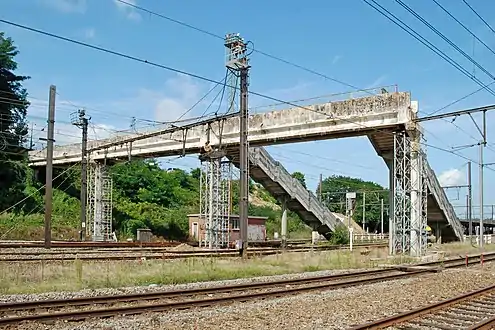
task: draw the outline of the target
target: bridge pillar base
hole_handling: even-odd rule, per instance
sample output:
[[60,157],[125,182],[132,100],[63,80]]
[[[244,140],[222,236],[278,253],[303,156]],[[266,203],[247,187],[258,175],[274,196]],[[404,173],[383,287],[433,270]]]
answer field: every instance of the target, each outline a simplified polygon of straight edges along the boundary
[[87,205],[86,213],[87,223],[86,231],[87,235],[91,237],[92,241],[109,241],[113,240],[112,229],[112,181],[107,165],[97,162],[90,162],[88,166]]

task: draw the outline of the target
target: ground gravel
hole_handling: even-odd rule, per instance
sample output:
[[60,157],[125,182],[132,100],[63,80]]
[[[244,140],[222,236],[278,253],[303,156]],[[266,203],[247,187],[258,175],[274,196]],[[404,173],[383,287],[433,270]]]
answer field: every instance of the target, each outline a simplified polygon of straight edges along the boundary
[[[113,318],[102,320],[93,320],[82,323],[73,323],[61,322],[55,326],[60,329],[210,329],[345,329],[351,326],[394,314],[452,297],[459,294],[493,284],[495,280],[495,265],[485,265],[483,269],[477,266],[467,269],[455,269],[436,274],[428,274],[418,277],[337,290],[291,296],[275,299],[225,306],[164,313]],[[49,329],[56,325],[36,325],[22,325],[22,329]]]
[[293,279],[338,274],[368,270],[366,269],[360,269],[358,270],[352,269],[350,270],[333,270],[310,272],[289,274],[257,277],[217,281],[200,282],[194,283],[171,285],[159,285],[153,284],[146,286],[139,286],[115,288],[90,289],[72,292],[50,292],[38,294],[26,294],[0,295],[0,303],[32,301],[54,299],[68,299],[80,297],[92,297],[106,295],[113,295],[139,293],[152,292],[168,290],[179,290],[208,287],[241,284],[246,283],[275,281],[285,279]]

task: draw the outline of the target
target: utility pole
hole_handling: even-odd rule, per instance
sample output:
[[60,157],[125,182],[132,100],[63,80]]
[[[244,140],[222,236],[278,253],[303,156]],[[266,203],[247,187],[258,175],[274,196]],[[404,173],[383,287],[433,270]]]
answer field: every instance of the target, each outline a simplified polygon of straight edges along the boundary
[[469,228],[470,242],[472,245],[472,195],[471,168],[471,161],[469,161],[468,164],[468,174],[467,183],[468,187],[467,206],[467,219],[469,224]]
[[366,192],[363,192],[363,197],[362,214],[363,212],[362,216],[363,230],[367,233],[365,224],[366,222],[365,205],[366,201]]
[[381,210],[381,232],[380,232],[382,236],[384,233],[384,202],[382,197],[380,200],[381,204],[380,202]]
[[483,138],[479,145],[479,164],[480,162],[479,171],[479,182],[480,216],[479,224],[480,226],[480,234],[479,247],[483,252],[484,241],[483,243],[484,235],[483,237],[484,231],[483,220],[484,214],[483,210],[484,200],[484,168],[483,149],[486,145],[486,111],[483,111],[483,130],[481,133]]
[[320,174],[319,179],[318,194],[318,198],[321,203],[322,200],[322,183],[323,179],[322,178],[322,174]]
[[53,188],[52,184],[53,172],[53,157],[55,110],[56,87],[51,84],[49,94],[48,119],[47,140],[46,171],[45,200],[45,211],[44,234],[44,244],[47,249],[51,248],[51,226],[52,208]]
[[30,139],[30,142],[29,149],[32,150],[34,146],[33,139],[34,127],[34,123],[31,123]]
[[87,149],[88,127],[89,122],[90,118],[86,118],[85,109],[80,109],[75,113],[71,114],[72,120],[72,124],[82,129],[81,157],[81,189],[80,193],[81,207],[80,214],[81,218],[80,233],[80,240],[85,242],[86,238],[86,228],[87,188],[87,167],[88,163],[87,156]]
[[239,112],[240,126],[239,166],[240,172],[239,212],[240,232],[240,253],[243,258],[247,257],[248,239],[248,208],[249,186],[249,165],[248,118],[249,114],[248,109],[248,83],[249,67],[247,49],[247,43],[237,34],[227,34],[225,38],[225,44],[228,50],[227,68],[234,74],[238,73],[240,80],[240,108]]
[[[483,174],[485,166],[483,156],[483,148],[487,145],[486,122],[486,111],[495,110],[495,105],[488,106],[439,115],[425,117],[417,121],[422,121],[445,118],[454,116],[469,115],[471,119],[481,136],[480,143],[457,147],[460,148],[479,146],[479,193],[480,213],[479,226],[480,230],[479,235],[479,244],[480,250],[483,250],[483,231],[484,233],[483,220],[484,215],[483,213],[484,191],[484,181]],[[470,204],[468,212],[470,215],[471,220],[472,218],[471,180],[470,176],[471,174],[471,166],[468,162],[468,183]],[[482,127],[479,126],[473,117],[472,114],[477,112],[482,112]],[[471,221],[470,222],[470,227],[472,227]]]

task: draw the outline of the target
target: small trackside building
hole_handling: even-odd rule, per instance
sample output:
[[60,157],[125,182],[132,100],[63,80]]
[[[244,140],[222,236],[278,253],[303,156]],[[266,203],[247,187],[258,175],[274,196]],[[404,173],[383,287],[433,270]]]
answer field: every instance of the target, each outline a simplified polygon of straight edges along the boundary
[[[248,241],[264,241],[267,239],[265,222],[269,217],[253,216],[248,216]],[[198,214],[188,214],[189,224],[189,236],[194,240],[200,242],[205,241],[205,223],[203,218]],[[230,237],[229,241],[234,242],[240,239],[239,215],[230,215],[230,224],[229,229]]]

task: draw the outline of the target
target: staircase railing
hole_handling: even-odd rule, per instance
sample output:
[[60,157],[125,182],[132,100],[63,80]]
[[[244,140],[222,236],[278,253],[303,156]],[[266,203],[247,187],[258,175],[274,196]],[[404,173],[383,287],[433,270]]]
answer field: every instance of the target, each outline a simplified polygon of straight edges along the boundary
[[432,192],[440,208],[444,213],[446,217],[448,222],[452,227],[457,237],[462,241],[464,233],[464,229],[457,216],[454,209],[447,196],[440,184],[435,173],[429,164],[426,158],[423,158],[423,166],[425,170],[430,191]]
[[293,198],[298,200],[305,209],[313,213],[319,220],[331,230],[333,231],[337,225],[341,223],[341,221],[322,204],[315,195],[314,193],[308,190],[283,167],[279,162],[272,158],[268,152],[263,148],[251,148],[249,155],[251,163],[258,166],[273,180],[280,184],[287,193]]

